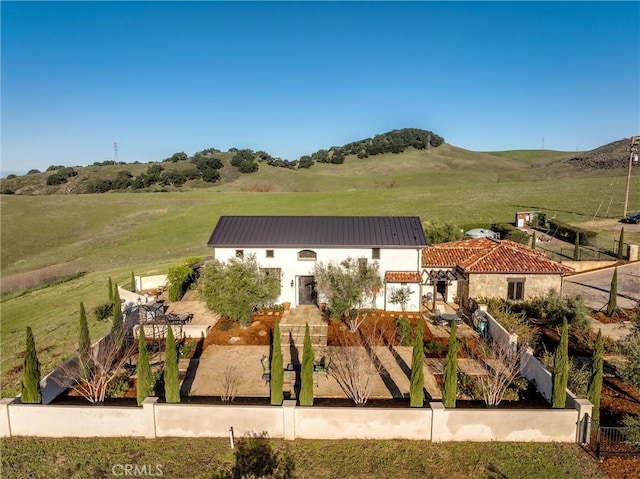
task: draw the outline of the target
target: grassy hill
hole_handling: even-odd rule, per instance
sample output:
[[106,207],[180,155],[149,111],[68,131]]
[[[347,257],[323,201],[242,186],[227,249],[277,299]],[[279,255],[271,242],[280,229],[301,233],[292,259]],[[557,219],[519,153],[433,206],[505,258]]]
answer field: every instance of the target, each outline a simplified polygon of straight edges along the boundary
[[[132,270],[137,274],[158,274],[185,257],[209,255],[206,242],[220,215],[324,215],[416,215],[434,222],[452,221],[458,224],[513,221],[516,210],[540,209],[563,221],[597,227],[608,245],[617,237],[618,219],[622,209],[626,171],[622,168],[587,170],[574,169],[567,163],[576,153],[541,151],[477,153],[445,144],[429,150],[406,149],[403,153],[377,155],[362,159],[349,155],[341,165],[317,163],[308,169],[294,170],[261,164],[257,173],[241,174],[229,164],[231,153],[220,154],[226,165],[221,169],[222,181],[211,186],[195,181],[168,192],[85,194],[0,195],[1,285],[3,295],[1,303],[0,344],[3,395],[15,394],[19,383],[25,326],[32,325],[44,373],[76,349],[79,302],[83,301],[88,311],[107,299],[106,287],[108,276],[120,284],[129,280]],[[114,174],[121,168],[145,172],[149,165],[111,165],[78,168],[78,175],[60,187],[72,189],[74,182],[105,173]],[[41,186],[46,173],[14,178],[23,183],[24,192],[55,193]],[[90,319],[91,336],[95,340],[108,329],[110,324]],[[630,210],[640,210],[640,196],[631,194]],[[626,239],[640,243],[640,233],[626,232]],[[183,168],[185,161],[170,165]],[[634,176],[634,192],[639,178]]]

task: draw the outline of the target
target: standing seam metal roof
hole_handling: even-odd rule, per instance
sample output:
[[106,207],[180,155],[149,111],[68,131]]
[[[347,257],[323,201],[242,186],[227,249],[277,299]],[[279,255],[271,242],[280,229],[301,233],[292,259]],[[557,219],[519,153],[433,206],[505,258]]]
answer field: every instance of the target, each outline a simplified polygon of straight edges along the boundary
[[291,247],[333,247],[349,246],[384,247],[425,247],[427,243],[419,216],[408,217],[344,216],[221,216],[208,241],[208,245],[214,247],[248,247],[252,246]]

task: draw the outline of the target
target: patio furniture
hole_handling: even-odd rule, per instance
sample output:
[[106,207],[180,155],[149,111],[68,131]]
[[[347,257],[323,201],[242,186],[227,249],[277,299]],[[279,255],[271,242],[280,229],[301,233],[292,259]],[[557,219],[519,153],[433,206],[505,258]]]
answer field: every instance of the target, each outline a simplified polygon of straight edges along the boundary
[[270,361],[268,356],[264,355],[262,356],[261,362],[263,370],[262,378],[265,382],[267,385],[270,381]]
[[325,356],[323,356],[318,363],[314,364],[314,372],[318,374],[317,375],[321,376],[328,377],[328,370],[331,361],[329,357]]
[[447,324],[447,321],[439,308],[434,308],[433,313],[434,318],[433,319],[434,323],[437,325],[443,326],[443,325]]

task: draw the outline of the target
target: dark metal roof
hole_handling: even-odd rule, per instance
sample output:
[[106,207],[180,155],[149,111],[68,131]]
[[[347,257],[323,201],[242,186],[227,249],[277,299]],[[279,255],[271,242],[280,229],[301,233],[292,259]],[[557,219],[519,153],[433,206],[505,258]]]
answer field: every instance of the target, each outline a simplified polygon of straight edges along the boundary
[[371,247],[425,247],[427,243],[419,217],[376,217],[322,216],[221,216],[208,242],[209,247],[356,247],[360,246]]

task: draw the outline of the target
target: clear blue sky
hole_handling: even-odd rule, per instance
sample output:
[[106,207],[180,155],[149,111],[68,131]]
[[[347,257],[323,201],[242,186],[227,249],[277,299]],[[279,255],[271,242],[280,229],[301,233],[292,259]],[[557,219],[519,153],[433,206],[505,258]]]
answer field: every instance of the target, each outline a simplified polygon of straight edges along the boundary
[[411,127],[433,130],[454,145],[478,151],[517,149],[587,150],[640,132],[640,2],[358,2],[354,3],[144,2],[1,2],[2,172],[21,171],[57,164],[72,166],[114,159],[114,142],[118,142],[119,161],[157,161],[183,150],[189,154],[208,147],[261,149],[291,161],[304,154],[400,128]]

